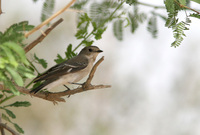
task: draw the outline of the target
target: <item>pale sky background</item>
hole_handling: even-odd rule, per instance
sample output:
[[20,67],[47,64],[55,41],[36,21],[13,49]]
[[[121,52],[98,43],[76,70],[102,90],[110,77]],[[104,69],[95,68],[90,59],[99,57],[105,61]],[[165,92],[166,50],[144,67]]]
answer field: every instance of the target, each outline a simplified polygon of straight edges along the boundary
[[[66,98],[66,103],[60,103],[55,106],[50,102],[28,96],[21,96],[12,100],[26,100],[31,102],[32,106],[28,108],[20,108],[15,110],[17,118],[14,122],[18,123],[25,131],[25,135],[75,135],[79,134],[84,135],[162,135],[184,135],[188,134],[196,135],[200,135],[200,100],[199,83],[200,79],[199,66],[200,55],[199,50],[200,36],[200,20],[191,17],[192,22],[180,47],[174,48],[170,46],[174,39],[172,31],[164,26],[164,20],[158,19],[158,23],[159,29],[158,38],[153,39],[146,29],[147,21],[139,27],[135,34],[131,34],[129,28],[124,29],[124,41],[118,41],[114,36],[110,24],[102,39],[94,43],[96,45],[104,51],[100,56],[105,56],[105,60],[99,67],[95,75],[93,82],[95,84],[111,84],[112,88],[108,89],[85,92]],[[63,16],[64,22],[51,32],[42,43],[36,47],[28,54],[29,58],[33,57],[34,51],[40,57],[46,59],[49,63],[49,68],[55,64],[53,60],[59,52],[64,57],[64,51],[69,43],[76,45],[80,42],[73,37],[76,32],[75,18],[76,13],[67,11],[55,20]],[[30,24],[38,25],[40,22],[40,14],[42,7],[43,0],[34,3],[30,0],[4,0],[2,3],[2,10],[6,13],[0,16],[0,30],[3,31],[10,25],[24,20],[28,20]],[[65,1],[57,1],[56,6],[54,11],[57,11],[68,3]],[[39,32],[30,36],[26,43],[28,43],[35,39],[40,34]],[[146,12],[152,12],[151,8],[141,6],[140,10]],[[150,4],[163,5],[163,1],[152,0]],[[159,13],[166,15],[166,11],[161,9]],[[183,20],[185,16],[184,13],[179,15]],[[61,86],[54,90],[60,90],[65,89]],[[192,4],[193,7],[198,8],[198,5]],[[41,69],[41,72],[45,70]]]

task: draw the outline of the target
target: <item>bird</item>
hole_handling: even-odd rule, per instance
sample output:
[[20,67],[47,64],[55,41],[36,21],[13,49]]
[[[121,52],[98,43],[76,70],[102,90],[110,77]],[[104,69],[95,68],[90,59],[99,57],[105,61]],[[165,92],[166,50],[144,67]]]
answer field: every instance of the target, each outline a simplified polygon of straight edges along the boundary
[[96,46],[87,46],[89,47],[84,47],[79,53],[78,55],[61,63],[56,65],[52,67],[42,74],[38,76],[34,79],[33,80],[34,83],[42,81],[42,84],[41,84],[29,92],[35,94],[41,90],[44,89],[49,90],[57,86],[62,85],[63,85],[69,89],[66,85],[68,84],[75,83],[79,81],[89,74],[97,57],[99,53],[104,52],[101,50]]

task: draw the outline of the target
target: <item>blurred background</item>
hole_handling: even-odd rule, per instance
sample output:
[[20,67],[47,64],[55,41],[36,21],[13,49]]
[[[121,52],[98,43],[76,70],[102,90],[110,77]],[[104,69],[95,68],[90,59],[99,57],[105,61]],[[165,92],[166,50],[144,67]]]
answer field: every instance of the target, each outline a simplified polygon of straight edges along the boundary
[[[200,135],[200,90],[199,92],[200,80],[199,63],[200,59],[199,46],[200,40],[199,35],[200,33],[199,20],[192,18],[192,22],[181,46],[177,48],[170,47],[173,40],[173,36],[172,31],[165,27],[165,22],[159,18],[158,23],[159,29],[158,38],[153,39],[146,29],[146,24],[142,24],[135,34],[131,34],[129,28],[124,30],[124,41],[119,41],[113,36],[112,27],[108,27],[102,39],[93,43],[104,51],[98,58],[105,55],[105,61],[98,67],[92,84],[111,84],[112,88],[85,92],[74,95],[69,98],[66,97],[66,102],[53,105],[52,103],[38,98],[28,96],[20,96],[12,100],[26,100],[31,102],[33,106],[26,108],[20,108],[15,110],[17,117],[16,121],[24,130],[26,135],[79,135],[139,135]],[[57,27],[38,45],[27,54],[30,60],[34,59],[32,54],[36,53],[38,57],[46,59],[48,63],[48,67],[55,65],[54,60],[58,52],[62,57],[69,43],[76,45],[81,42],[74,37],[76,30],[76,12],[67,11],[54,20],[58,20],[61,17],[65,20]],[[4,13],[0,17],[0,30],[3,31],[12,24],[22,21],[28,20],[30,24],[36,25],[40,24],[40,18],[43,0],[39,1],[35,3],[31,0],[2,0],[2,9]],[[56,1],[56,5],[54,12],[60,9],[70,0],[66,1]],[[39,32],[32,35],[26,40],[28,44],[32,41],[41,33]],[[163,5],[163,1],[152,0],[150,4],[159,5]],[[64,87],[56,87],[55,91],[63,91]],[[160,10],[160,13],[167,15],[166,10]],[[145,7],[144,11],[151,10]],[[41,68],[41,73],[45,70]],[[196,4],[191,6],[195,8]],[[70,86],[74,88],[77,86]]]

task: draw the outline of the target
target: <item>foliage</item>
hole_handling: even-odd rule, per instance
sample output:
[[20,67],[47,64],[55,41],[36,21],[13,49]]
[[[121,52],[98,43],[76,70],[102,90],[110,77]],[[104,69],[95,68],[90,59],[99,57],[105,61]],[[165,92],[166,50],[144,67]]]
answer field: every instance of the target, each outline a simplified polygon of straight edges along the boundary
[[46,20],[46,19],[50,17],[53,12],[55,4],[55,0],[45,0],[45,2],[43,4],[42,12],[41,16],[41,20],[42,22]]
[[[84,46],[88,46],[92,45],[95,41],[101,39],[108,26],[112,26],[114,36],[120,41],[124,39],[124,33],[125,29],[129,29],[133,35],[141,25],[146,26],[147,30],[155,39],[158,35],[157,21],[160,19],[165,22],[165,26],[172,29],[175,40],[171,44],[172,47],[178,47],[182,42],[184,38],[185,34],[185,30],[189,29],[188,27],[191,22],[190,17],[194,17],[200,20],[200,14],[193,9],[191,14],[185,16],[185,20],[180,20],[179,13],[182,11],[188,12],[188,9],[191,10],[189,0],[164,0],[164,6],[156,6],[145,3],[139,2],[139,0],[121,0],[117,1],[109,0],[99,1],[77,0],[77,2],[71,7],[80,10],[84,10],[84,13],[78,13],[77,18],[77,31],[75,35],[76,39],[81,42],[77,45],[69,44],[66,50],[63,58],[59,53],[54,61],[58,64],[77,55],[76,51],[79,47]],[[5,89],[0,91],[0,107],[4,112],[1,117],[6,121],[11,123],[16,129],[19,133],[24,133],[23,129],[11,120],[16,119],[16,115],[12,112],[10,108],[15,107],[26,107],[30,106],[30,103],[26,101],[17,101],[11,104],[3,105],[4,104],[15,96],[20,94],[18,90],[15,87],[15,85],[24,86],[26,79],[34,77],[33,72],[40,74],[36,67],[34,66],[34,62],[40,64],[45,70],[47,67],[47,61],[38,57],[35,53],[33,62],[30,61],[26,58],[23,48],[26,44],[24,42],[25,39],[24,32],[32,29],[35,26],[29,25],[27,21],[23,21],[12,25],[4,32],[0,32],[0,81],[5,87]],[[45,0],[41,12],[41,21],[45,20],[52,15],[55,5],[55,0]],[[151,12],[146,12],[141,10],[141,6],[147,6],[153,9]],[[165,9],[168,14],[167,16],[163,15],[159,13],[158,9]],[[32,88],[38,86],[41,82],[37,82]],[[200,4],[200,0],[192,0],[197,3]],[[26,88],[32,84],[32,82],[25,86]],[[38,0],[33,0],[34,2],[38,2]],[[6,90],[6,89],[10,89],[11,91]]]
[[5,105],[4,106],[2,105],[1,104],[12,98],[13,97],[15,96],[11,93],[9,92],[11,91],[4,90],[2,91],[0,91],[0,105],[1,105],[0,108],[0,109],[4,111],[5,112],[2,112],[0,117],[4,120],[12,124],[13,124],[14,128],[20,133],[24,133],[23,129],[16,123],[13,122],[13,119],[16,119],[16,115],[11,111],[11,108],[16,107],[29,107],[31,105],[30,102],[24,101],[16,101],[16,102]]
[[24,85],[24,79],[29,78],[33,78],[34,76],[32,72],[27,66],[29,66],[29,63],[26,58],[25,53],[22,47],[24,45],[22,41],[25,39],[23,32],[32,29],[33,27],[32,25],[28,25],[28,22],[26,21],[11,25],[4,33],[0,32],[0,77],[0,81],[3,82],[4,86],[10,89],[15,95],[19,95],[19,93],[16,89],[14,84],[11,82],[14,81],[17,85],[22,86]]

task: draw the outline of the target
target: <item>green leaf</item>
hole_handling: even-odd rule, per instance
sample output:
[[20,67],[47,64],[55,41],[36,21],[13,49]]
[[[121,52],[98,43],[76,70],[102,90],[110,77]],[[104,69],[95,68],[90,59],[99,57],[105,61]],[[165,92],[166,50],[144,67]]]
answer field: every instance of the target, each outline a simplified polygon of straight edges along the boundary
[[90,46],[95,42],[93,40],[89,41],[91,40],[85,40],[81,42],[86,46]]
[[7,109],[5,109],[6,113],[12,118],[15,119],[16,118],[15,114],[11,111]]
[[34,78],[35,76],[32,70],[21,65],[19,65],[18,68],[18,72],[19,72],[21,76],[28,78]]
[[17,85],[21,86],[25,85],[24,84],[22,77],[18,74],[16,70],[8,66],[7,65],[6,69],[10,74],[15,82],[16,82]]
[[138,1],[136,0],[126,0],[126,3],[130,5],[134,4]]
[[18,124],[14,123],[13,124],[16,130],[20,133],[24,134],[24,131]]
[[44,2],[42,11],[41,20],[42,22],[49,18],[51,16],[54,9],[55,4],[55,0],[45,0],[45,2]]
[[96,40],[98,40],[102,38],[102,34],[106,31],[107,27],[103,28],[98,28],[95,33],[94,31],[93,34],[94,35]]
[[38,58],[35,53],[34,56],[34,57],[37,62],[42,65],[43,68],[47,68],[47,64],[46,60]]
[[8,106],[11,107],[27,107],[31,105],[31,103],[27,101],[16,101],[15,103],[8,105],[5,106],[8,107]]
[[200,4],[200,0],[191,0],[193,1],[199,4]]
[[54,59],[54,61],[58,64],[64,62],[65,60],[66,59],[62,58],[60,54],[57,54],[57,59]]
[[[6,46],[4,44],[0,45],[0,48],[4,51],[0,53],[4,53],[5,53],[7,57],[7,59],[11,65],[15,67],[15,69],[18,65],[18,63],[14,56],[14,55],[11,49]],[[3,62],[3,60],[0,61]],[[0,54],[1,55],[3,54]]]
[[[7,65],[9,62],[7,59],[8,58],[1,58],[0,56],[0,69],[4,69]],[[13,64],[13,66],[14,66],[14,65]]]
[[176,48],[177,47],[180,45],[183,40],[183,36],[185,36],[184,31],[184,30],[188,30],[187,26],[186,28],[186,23],[182,21],[180,22],[174,27],[173,28],[174,31],[173,32],[175,40],[171,45],[171,46]]
[[0,34],[1,35],[0,40],[0,44],[2,44],[6,42],[14,42],[22,46],[24,46],[23,41],[25,39],[26,39],[24,35],[24,32],[27,31],[28,31],[34,28],[34,26],[33,25],[29,25],[28,22],[29,21],[22,21],[24,22],[16,23],[14,24],[9,27],[4,33]]
[[88,0],[84,0],[80,1],[81,0],[77,1],[76,1],[72,7],[69,8],[76,9],[82,9],[84,5],[88,2]]
[[8,47],[18,54],[21,60],[24,64],[29,65],[28,61],[27,61],[25,53],[23,48],[17,44],[13,42],[5,42],[4,45]]
[[180,4],[182,5],[186,5],[186,0],[179,0]]
[[113,30],[115,37],[119,40],[123,40],[123,20],[116,20],[113,25]]
[[131,25],[131,32],[134,33],[139,26],[139,23],[143,23],[147,18],[147,15],[144,13],[138,13],[137,9],[134,10],[134,14],[132,13],[128,13],[128,15]]
[[158,33],[157,26],[157,19],[155,15],[154,15],[149,19],[148,24],[147,30],[152,34],[153,38],[156,38],[157,36],[157,31]]
[[67,59],[71,59],[73,57],[77,55],[73,52],[72,48],[72,44],[69,44],[67,48],[67,52],[66,50],[65,55]]
[[11,122],[10,118],[6,115],[3,113],[2,114],[2,119],[4,119],[6,121]]
[[20,95],[20,92],[16,89],[14,85],[7,76],[3,76],[6,77],[6,80],[3,81],[4,85],[7,87],[5,88],[9,88],[12,92],[14,95]]
[[198,19],[200,19],[200,15],[195,13],[189,15],[190,17],[194,17]]

